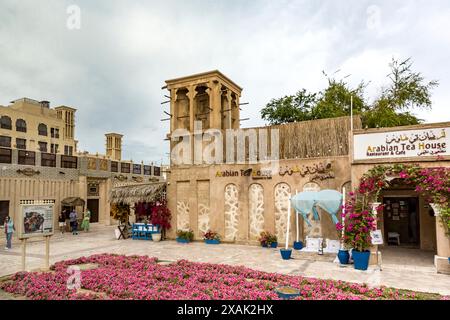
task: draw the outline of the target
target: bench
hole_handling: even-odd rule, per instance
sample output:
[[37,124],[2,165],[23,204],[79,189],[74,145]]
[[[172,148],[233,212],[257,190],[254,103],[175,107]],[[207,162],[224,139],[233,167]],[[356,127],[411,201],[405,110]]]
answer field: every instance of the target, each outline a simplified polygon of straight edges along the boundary
[[152,240],[152,234],[159,233],[160,233],[160,230],[158,225],[147,224],[141,223],[133,223],[132,228],[132,239],[135,240]]

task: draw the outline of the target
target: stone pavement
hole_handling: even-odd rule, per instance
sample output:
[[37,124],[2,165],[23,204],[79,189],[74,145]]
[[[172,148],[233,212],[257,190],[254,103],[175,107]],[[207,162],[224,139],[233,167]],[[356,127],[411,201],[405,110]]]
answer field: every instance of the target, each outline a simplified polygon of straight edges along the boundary
[[[179,244],[174,241],[162,241],[157,243],[141,240],[116,240],[114,236],[114,226],[109,227],[94,225],[89,233],[81,233],[77,236],[67,233],[63,235],[57,234],[52,237],[50,251],[50,263],[101,253],[106,253],[146,255],[169,261],[184,259],[196,262],[204,262],[235,265],[241,265],[258,270],[326,279],[340,280],[358,283],[367,283],[373,286],[384,286],[446,295],[450,295],[450,276],[436,273],[433,266],[425,263],[421,265],[408,265],[384,263],[381,272],[374,268],[364,271],[354,270],[352,264],[345,267],[333,262],[335,257],[331,255],[318,256],[314,253],[306,253],[294,252],[293,259],[287,261],[281,259],[279,250],[259,247],[231,244],[207,245],[201,242],[196,242],[188,244]],[[21,265],[21,250],[20,243],[14,243],[12,251],[4,251],[4,238],[0,242],[0,277],[20,271]],[[36,241],[27,244],[27,270],[34,270],[44,266],[45,246],[44,241]]]

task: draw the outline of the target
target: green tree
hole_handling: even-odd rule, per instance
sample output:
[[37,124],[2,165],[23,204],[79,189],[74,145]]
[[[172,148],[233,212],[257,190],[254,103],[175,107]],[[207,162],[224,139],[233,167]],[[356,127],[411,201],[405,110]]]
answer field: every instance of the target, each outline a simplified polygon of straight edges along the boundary
[[424,84],[425,80],[421,73],[415,72],[412,71],[412,64],[411,57],[401,62],[393,58],[390,64],[391,72],[388,76],[390,83],[389,87],[385,89],[379,100],[386,100],[388,104],[392,109],[402,111],[410,111],[414,109],[431,109],[432,104],[431,99],[431,90],[435,87],[439,85],[438,81],[434,80]]
[[351,96],[353,99],[353,113],[361,115],[364,127],[388,127],[418,124],[423,121],[415,116],[412,112],[418,109],[431,109],[431,90],[438,85],[438,81],[426,82],[421,73],[413,72],[411,58],[401,61],[392,59],[390,65],[389,83],[378,98],[369,106],[366,102],[364,91],[366,85],[363,80],[356,88],[351,88],[344,78],[339,80],[328,76],[328,87],[319,93],[309,93],[304,89],[298,91],[296,95],[288,96],[278,99],[272,99],[261,111],[261,117],[272,125],[298,121],[338,117],[350,115]]
[[287,96],[277,99],[272,99],[261,111],[262,119],[266,120],[272,125],[276,125],[291,122],[304,121],[313,119],[312,116],[312,109],[317,102],[317,93],[308,93],[305,88],[293,95]]
[[387,127],[420,124],[423,120],[410,113],[415,109],[426,109],[430,110],[432,105],[431,98],[431,92],[434,87],[438,86],[438,81],[434,80],[426,83],[424,78],[421,73],[413,72],[411,57],[401,62],[392,58],[390,65],[391,71],[388,77],[390,81],[389,85],[375,101],[371,107],[363,116],[363,125],[366,127]]
[[320,97],[316,105],[312,110],[313,119],[319,119],[349,116],[352,97],[353,97],[353,112],[355,115],[364,113],[368,108],[364,100],[364,90],[366,86],[364,82],[362,82],[355,88],[350,88],[349,84],[342,79],[338,80],[329,77],[324,73],[328,78],[328,86],[324,91],[320,93]]

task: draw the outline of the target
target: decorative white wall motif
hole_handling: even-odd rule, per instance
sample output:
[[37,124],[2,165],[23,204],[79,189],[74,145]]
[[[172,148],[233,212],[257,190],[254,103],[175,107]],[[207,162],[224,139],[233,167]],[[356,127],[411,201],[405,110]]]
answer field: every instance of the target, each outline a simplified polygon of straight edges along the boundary
[[210,181],[197,181],[197,205],[198,219],[197,221],[198,231],[197,238],[203,238],[204,233],[210,230]]
[[[304,227],[306,237],[307,236],[315,238],[319,237],[322,235],[322,231],[321,220],[317,221],[313,219],[313,214],[312,212],[308,214],[308,219],[311,223],[312,226],[310,228],[306,222],[304,222]],[[317,183],[313,182],[309,182],[304,185],[303,189],[304,193],[306,191],[314,191],[318,192],[321,188],[320,187]]]
[[257,240],[259,237],[261,232],[264,231],[264,190],[262,186],[258,184],[252,184],[249,188],[249,225],[250,229],[249,232],[249,236],[250,240]]
[[210,228],[210,218],[209,216],[210,212],[210,208],[204,204],[200,203],[202,204],[199,204],[198,218],[198,224],[199,236],[203,236],[203,234],[207,232]]
[[190,229],[189,218],[189,203],[185,201],[178,201],[177,204],[177,230],[182,230],[186,231]]
[[238,189],[235,184],[230,184],[225,187],[225,192],[224,196],[225,200],[225,208],[224,212],[225,218],[225,235],[224,239],[227,241],[236,241],[238,234],[239,215]]
[[283,241],[283,243],[286,239],[287,215],[289,198],[291,191],[290,186],[285,183],[280,183],[275,186],[274,198],[275,208],[275,224],[276,234],[279,242]]

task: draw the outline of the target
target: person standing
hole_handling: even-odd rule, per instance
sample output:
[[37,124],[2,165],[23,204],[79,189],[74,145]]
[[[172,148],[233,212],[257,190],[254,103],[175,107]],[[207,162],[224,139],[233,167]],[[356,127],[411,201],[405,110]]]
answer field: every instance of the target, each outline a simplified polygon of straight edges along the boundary
[[12,239],[13,231],[14,233],[15,229],[13,222],[9,216],[6,216],[4,224],[6,239],[6,245],[5,250],[10,250],[12,247],[11,243]]
[[61,234],[64,234],[65,230],[66,222],[65,212],[63,211],[61,211],[59,215],[58,221],[59,223],[59,227]]
[[70,214],[69,219],[70,217],[70,225],[72,229],[72,233],[73,235],[77,235],[78,234],[77,230],[78,226],[77,217],[78,219],[77,212],[74,210],[76,209],[73,209]]
[[81,228],[86,232],[90,231],[89,230],[90,224],[91,213],[89,209],[87,209],[84,213],[83,222],[82,220]]

